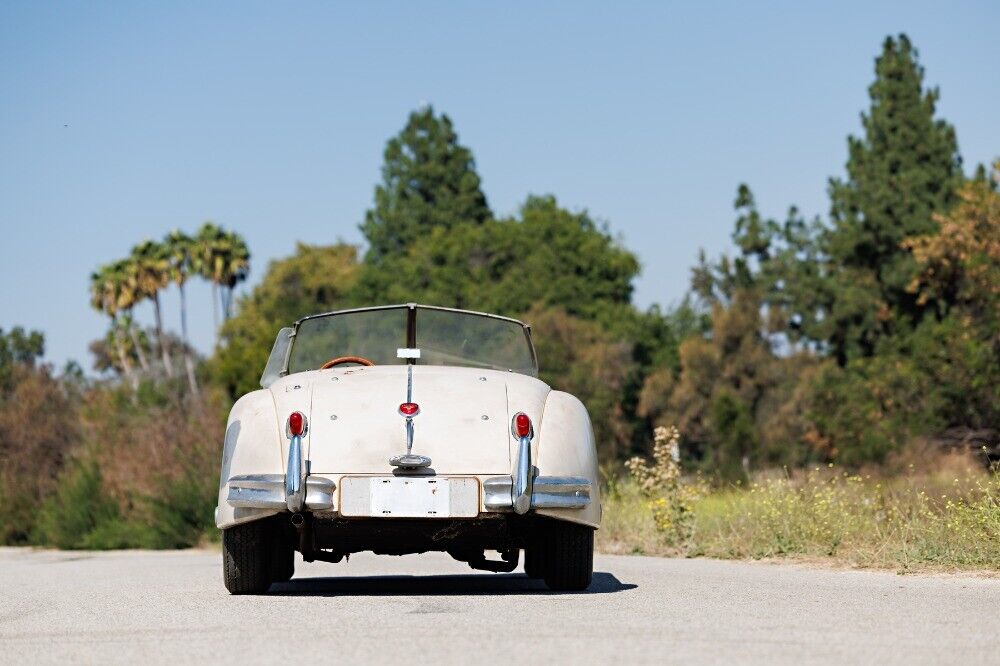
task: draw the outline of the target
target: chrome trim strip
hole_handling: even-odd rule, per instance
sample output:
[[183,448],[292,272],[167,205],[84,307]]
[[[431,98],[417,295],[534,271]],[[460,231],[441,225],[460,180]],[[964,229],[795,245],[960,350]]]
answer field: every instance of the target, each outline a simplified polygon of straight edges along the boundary
[[500,510],[512,508],[512,477],[508,476],[502,476],[500,477],[492,477],[484,480],[482,485],[484,497],[484,504],[487,510]]
[[[405,424],[407,451],[407,455],[412,454],[412,449],[414,437],[414,429],[413,416],[406,416]],[[413,403],[413,365],[407,365],[407,403]]]
[[532,492],[532,481],[533,471],[531,463],[531,434],[519,438],[519,449],[517,465],[512,487],[512,504],[515,512],[519,514],[525,514],[531,506]]
[[333,501],[336,485],[332,480],[322,477],[311,475],[306,478],[305,507],[314,510],[325,510],[333,508],[334,500]]
[[289,511],[296,512],[302,509],[304,501],[302,451],[301,436],[293,435],[290,440],[286,473],[285,478],[285,494],[286,504]]
[[407,303],[403,304],[398,304],[352,308],[315,314],[306,316],[299,319],[294,322],[296,326],[303,321],[327,316],[360,312],[407,308],[408,309],[422,309],[455,312],[480,316],[507,321],[526,326],[526,324],[520,320],[514,318],[478,311],[419,304],[417,303]]
[[227,498],[227,503],[234,507],[270,509],[286,509],[286,503],[280,485],[273,488],[256,488],[231,485]]
[[[418,406],[418,412],[412,415],[404,415],[402,411],[399,412],[405,419],[406,453],[393,456],[389,459],[389,464],[407,472],[428,467],[432,464],[431,458],[426,456],[418,455],[412,453],[414,438],[414,418],[419,412]],[[407,365],[407,403],[413,403],[413,365]]]
[[[229,489],[226,501],[232,506],[237,507],[271,509],[287,509],[287,502],[285,491],[285,476],[280,474],[252,474],[231,477],[228,481]],[[309,475],[305,481],[304,504],[306,508],[317,510],[332,509],[334,494],[336,486],[333,481],[324,477]]]
[[[532,509],[545,508],[578,509],[584,508],[590,504],[592,483],[584,477],[551,477],[539,476],[534,478],[530,504]],[[484,504],[488,511],[498,511],[511,510],[513,506],[513,478],[506,476],[488,478],[483,482]]]

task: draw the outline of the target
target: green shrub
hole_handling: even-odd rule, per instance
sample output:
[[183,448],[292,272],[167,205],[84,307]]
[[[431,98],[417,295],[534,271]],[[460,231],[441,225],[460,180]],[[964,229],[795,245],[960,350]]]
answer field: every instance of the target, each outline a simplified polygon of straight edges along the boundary
[[99,467],[93,461],[84,459],[71,462],[60,474],[55,492],[42,503],[33,534],[33,539],[36,543],[64,549],[101,548],[94,540],[91,533],[110,530],[110,524],[121,521],[117,503],[105,494]]
[[150,528],[153,533],[154,548],[182,548],[195,546],[207,536],[215,536],[214,511],[217,490],[215,477],[188,467],[180,480],[169,482],[165,480],[158,483],[158,493],[147,499],[150,517]]

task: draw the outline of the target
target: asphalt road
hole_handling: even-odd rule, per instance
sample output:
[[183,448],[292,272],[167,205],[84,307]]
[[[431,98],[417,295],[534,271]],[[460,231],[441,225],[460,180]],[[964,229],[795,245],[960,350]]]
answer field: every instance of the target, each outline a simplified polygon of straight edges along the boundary
[[81,553],[0,549],[0,662],[7,663],[390,663],[523,664],[788,662],[945,663],[1000,663],[1000,579],[823,570],[797,566],[598,555],[593,586],[585,593],[553,594],[519,574],[477,573],[441,554],[400,557],[353,556],[349,563],[298,565],[297,578],[260,597],[230,597],[223,588],[219,553],[209,551]]

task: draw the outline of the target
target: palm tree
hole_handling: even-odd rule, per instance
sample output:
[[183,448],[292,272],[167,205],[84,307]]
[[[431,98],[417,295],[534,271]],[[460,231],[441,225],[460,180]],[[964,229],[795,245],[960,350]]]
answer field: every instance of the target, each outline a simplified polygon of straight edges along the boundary
[[244,239],[234,232],[228,232],[211,222],[205,222],[196,236],[194,250],[192,254],[194,270],[213,284],[213,310],[217,337],[219,330],[219,318],[217,306],[221,306],[223,321],[228,320],[232,311],[232,297],[235,286],[248,276],[250,254]]
[[126,259],[114,262],[106,266],[113,278],[115,286],[115,298],[118,312],[124,312],[120,328],[124,328],[125,332],[130,338],[140,365],[144,373],[148,376],[151,372],[150,367],[145,351],[145,344],[137,329],[133,315],[133,309],[140,299],[134,277],[134,272],[131,268],[130,260]]
[[225,298],[223,308],[224,321],[228,320],[232,315],[233,296],[236,285],[246,280],[250,269],[250,253],[244,238],[235,232],[229,232],[226,236],[226,242],[227,251],[224,272],[225,279],[224,288]]
[[98,268],[90,277],[90,285],[91,305],[97,310],[106,314],[111,318],[114,347],[119,359],[123,373],[135,391],[138,387],[138,379],[133,373],[131,361],[125,349],[118,324],[119,306],[119,295],[121,288],[121,273],[115,270],[115,265],[106,265]]
[[189,386],[193,394],[197,396],[199,392],[188,335],[185,284],[192,272],[192,256],[194,243],[193,239],[179,230],[174,230],[168,234],[164,240],[164,245],[169,263],[169,279],[176,283],[179,289],[180,299],[181,329],[185,365]]
[[138,294],[142,297],[150,299],[154,305],[155,323],[157,334],[157,340],[168,379],[174,376],[171,357],[163,333],[162,314],[159,296],[160,290],[167,287],[170,277],[170,264],[163,246],[151,240],[145,240],[133,248],[129,263],[129,268]]
[[212,283],[213,320],[216,337],[218,337],[219,327],[219,280],[217,276],[217,257],[224,245],[225,239],[225,232],[211,221],[203,223],[196,236],[192,256],[192,265],[195,272]]

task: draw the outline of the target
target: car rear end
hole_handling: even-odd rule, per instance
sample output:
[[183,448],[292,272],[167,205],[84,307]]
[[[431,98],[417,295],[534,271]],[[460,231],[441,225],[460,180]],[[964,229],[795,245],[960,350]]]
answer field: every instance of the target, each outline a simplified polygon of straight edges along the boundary
[[292,373],[270,384],[255,407],[247,407],[230,419],[230,431],[253,418],[255,432],[268,417],[274,418],[275,454],[265,472],[257,455],[252,472],[232,451],[220,484],[219,525],[224,528],[224,560],[227,585],[232,592],[259,592],[293,575],[295,550],[307,561],[339,561],[352,553],[366,551],[390,556],[441,550],[479,570],[513,572],[523,551],[525,572],[556,589],[583,589],[591,582],[593,532],[600,520],[593,438],[585,408],[568,395],[557,392],[528,374],[494,369],[409,363],[343,367]]

